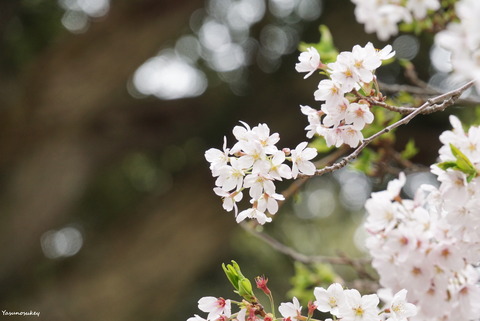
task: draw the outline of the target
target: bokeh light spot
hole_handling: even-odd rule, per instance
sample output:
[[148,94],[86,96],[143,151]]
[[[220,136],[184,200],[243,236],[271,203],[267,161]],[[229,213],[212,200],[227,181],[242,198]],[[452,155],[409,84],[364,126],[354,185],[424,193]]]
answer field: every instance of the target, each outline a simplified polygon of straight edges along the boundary
[[181,57],[170,52],[165,52],[148,60],[136,70],[133,79],[134,86],[139,92],[145,95],[152,95],[165,100],[199,96],[207,89],[207,80],[205,74],[187,61]]
[[69,257],[75,255],[80,250],[83,245],[83,237],[81,232],[77,228],[73,227],[66,227],[59,230],[51,230],[44,233],[41,237],[41,245],[45,256],[52,259],[64,257]]

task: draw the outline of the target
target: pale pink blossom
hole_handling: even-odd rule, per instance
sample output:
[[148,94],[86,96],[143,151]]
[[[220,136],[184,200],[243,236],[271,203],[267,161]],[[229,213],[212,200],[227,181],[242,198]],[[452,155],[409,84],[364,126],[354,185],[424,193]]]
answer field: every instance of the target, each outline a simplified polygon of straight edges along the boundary
[[387,321],[406,321],[410,317],[417,315],[417,309],[415,305],[406,301],[407,290],[403,289],[394,295],[391,303],[389,308],[390,312],[390,315]]
[[228,317],[231,315],[231,301],[227,299],[212,297],[213,296],[202,297],[198,302],[198,308],[204,312],[209,312],[207,319],[210,320],[215,320],[220,316],[224,314]]
[[249,208],[239,213],[236,217],[236,222],[239,223],[248,218],[257,220],[258,223],[262,225],[266,223],[267,222],[271,222],[272,218],[267,216],[264,212],[262,212],[255,208]]
[[294,296],[292,302],[282,303],[280,305],[278,309],[282,316],[286,319],[290,318],[290,320],[301,320],[297,317],[301,316],[301,310],[302,308],[297,298],[295,297]]
[[295,66],[296,71],[300,73],[304,72],[308,72],[307,73],[304,77],[304,79],[308,78],[311,75],[318,69],[321,62],[320,59],[320,55],[316,49],[312,47],[308,47],[306,52],[302,52],[299,57],[299,62]]
[[342,304],[339,308],[339,317],[344,321],[378,321],[378,316],[379,311],[378,309],[379,299],[376,294],[366,295],[361,296],[358,290],[354,289],[344,290],[345,300],[345,304]]
[[328,312],[335,316],[339,317],[339,306],[342,306],[344,304],[345,298],[343,287],[338,283],[334,283],[329,286],[326,290],[321,287],[316,287],[314,290],[314,294],[316,299],[315,304],[318,310],[322,312]]
[[314,164],[310,160],[316,157],[317,153],[316,149],[307,147],[308,143],[306,142],[302,142],[293,150],[291,151],[292,167],[292,177],[296,178],[300,172],[301,173],[307,175],[314,175],[316,168]]
[[345,122],[348,124],[352,124],[352,127],[357,130],[360,130],[364,128],[366,124],[370,124],[373,122],[374,116],[367,104],[351,103],[348,108],[345,118]]

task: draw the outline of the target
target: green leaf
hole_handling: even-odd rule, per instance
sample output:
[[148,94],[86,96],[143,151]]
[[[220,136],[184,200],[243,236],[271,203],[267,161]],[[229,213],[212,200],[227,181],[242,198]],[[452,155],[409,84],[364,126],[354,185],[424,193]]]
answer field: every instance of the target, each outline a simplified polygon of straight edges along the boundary
[[437,164],[442,170],[452,169],[461,171],[467,175],[467,182],[471,182],[473,179],[479,175],[479,173],[475,167],[471,162],[466,155],[462,153],[459,149],[452,144],[450,144],[450,148],[453,155],[456,159],[455,161],[448,161]]
[[440,169],[445,170],[450,169],[448,168],[458,169],[456,162],[452,161],[445,161],[447,162],[438,163],[437,165]]
[[374,165],[377,160],[379,159],[379,155],[376,152],[369,148],[365,148],[355,162],[353,162],[352,166],[356,169],[368,175],[373,173],[374,169]]
[[465,155],[456,147],[452,144],[450,144],[450,147],[453,155],[456,157],[457,161],[457,165],[460,170],[468,175],[472,174],[477,172],[476,169],[466,155]]
[[306,51],[310,47],[314,47],[320,53],[321,61],[325,64],[336,61],[338,55],[338,51],[335,46],[333,42],[333,38],[328,27],[324,25],[320,25],[319,29],[320,35],[320,39],[318,43],[307,43],[301,42],[299,46],[299,51]]
[[416,148],[414,139],[410,139],[405,146],[405,148],[401,153],[402,158],[406,159],[410,159],[415,156],[418,152],[419,151],[417,147]]
[[316,264],[308,266],[299,262],[295,262],[295,274],[291,279],[292,289],[288,293],[288,297],[297,297],[302,302],[312,301],[315,299],[313,295],[313,289],[318,286],[327,287],[338,279],[338,276],[329,264]]
[[228,264],[226,267],[225,264],[222,264],[222,267],[228,279],[235,289],[238,291],[238,284],[240,279],[233,265],[234,264],[238,266],[235,261],[232,261],[232,265]]

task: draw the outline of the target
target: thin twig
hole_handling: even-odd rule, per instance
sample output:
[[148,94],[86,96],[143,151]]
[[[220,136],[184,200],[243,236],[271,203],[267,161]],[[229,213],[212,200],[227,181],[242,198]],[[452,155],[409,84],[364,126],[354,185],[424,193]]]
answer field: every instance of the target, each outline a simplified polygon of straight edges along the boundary
[[420,114],[427,114],[439,111],[442,111],[455,103],[455,102],[464,91],[473,86],[474,82],[472,81],[457,89],[441,95],[429,99],[421,106],[417,108],[413,107],[401,107],[404,109],[408,109],[409,111],[408,115],[393,124],[388,126],[382,130],[363,140],[360,146],[356,148],[353,152],[338,162],[330,166],[325,167],[316,171],[314,175],[320,176],[334,171],[343,168],[350,162],[357,158],[361,151],[376,138],[402,125],[406,124],[415,117]]
[[414,95],[427,96],[434,95],[438,95],[439,93],[438,91],[431,87],[430,86],[426,88],[421,88],[416,86],[395,84],[388,84],[383,82],[379,82],[379,85],[384,92],[391,93],[406,92]]
[[300,253],[292,248],[282,243],[268,234],[258,231],[254,227],[250,226],[247,222],[243,222],[239,225],[246,231],[252,235],[258,238],[269,245],[276,250],[290,257],[296,261],[306,264],[319,263],[327,263],[339,265],[354,265],[352,262],[355,261],[355,265],[362,264],[366,264],[370,262],[370,259],[362,258],[355,259],[349,258],[345,256],[334,257],[324,256],[311,256]]
[[[316,162],[315,163],[316,168],[323,167],[331,164],[335,162],[339,158],[345,154],[349,149],[347,146],[342,146],[342,147],[329,154]],[[293,195],[298,192],[298,191],[308,180],[312,176],[306,176],[294,181],[287,189],[282,192],[282,194],[285,198],[285,200],[289,198]],[[278,201],[279,205],[283,205],[284,201]]]
[[[379,82],[379,86],[381,87],[382,92],[390,93],[394,93],[405,92],[414,95],[422,97],[429,97],[441,94],[441,91],[431,86],[425,87],[424,88],[415,86],[408,85],[390,84]],[[468,98],[463,98],[456,101],[460,104],[469,105],[476,105],[480,104],[479,100]]]
[[413,63],[409,62],[404,66],[405,68],[404,73],[405,77],[411,81],[411,83],[421,88],[429,88],[428,83],[419,78],[415,68],[415,65]]

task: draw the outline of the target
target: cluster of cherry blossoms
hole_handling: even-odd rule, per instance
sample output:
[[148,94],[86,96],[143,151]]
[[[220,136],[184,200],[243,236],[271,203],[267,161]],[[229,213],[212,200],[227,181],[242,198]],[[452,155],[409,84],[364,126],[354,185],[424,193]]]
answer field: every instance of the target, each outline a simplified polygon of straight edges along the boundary
[[372,198],[367,201],[366,208],[369,213],[365,226],[371,235],[367,240],[367,245],[373,258],[372,265],[380,274],[380,283],[383,287],[395,291],[405,287],[408,291],[408,299],[420,309],[414,320],[478,320],[480,316],[480,277],[479,270],[475,268],[480,260],[480,176],[480,127],[472,127],[465,133],[459,120],[451,115],[453,130],[444,132],[439,138],[444,145],[440,150],[441,163],[432,166],[432,173],[436,174],[441,184],[438,188],[424,184],[417,192],[413,200],[401,199],[400,193],[405,181],[404,175],[388,184],[387,190],[371,194]]
[[[210,296],[201,298],[198,302],[198,308],[208,314],[206,319],[196,315],[186,321],[225,321],[229,320],[244,321],[272,321],[276,320],[291,321],[297,321],[311,319],[315,310],[331,314],[336,320],[349,321],[405,321],[409,318],[416,315],[417,309],[415,305],[406,301],[407,290],[401,290],[394,295],[386,299],[382,310],[378,307],[380,300],[377,294],[363,295],[356,289],[344,289],[339,283],[333,283],[326,289],[318,286],[314,290],[315,302],[309,302],[307,315],[302,314],[302,307],[297,298],[293,297],[292,302],[283,302],[277,307],[282,317],[278,319],[273,311],[267,314],[254,298],[253,302],[246,301],[236,302],[239,311],[232,314],[232,300]],[[265,283],[261,288],[270,296],[270,292]]]
[[[242,126],[234,126],[233,133],[237,141],[231,149],[227,147],[226,137],[224,140],[223,150],[212,148],[205,152],[205,156],[210,165],[212,175],[216,178],[214,192],[223,199],[223,208],[227,211],[234,211],[238,223],[248,218],[255,219],[262,225],[273,220],[266,213],[273,215],[278,211],[278,201],[284,200],[283,195],[276,193],[275,181],[296,178],[299,174],[314,175],[316,170],[315,165],[310,161],[317,156],[317,150],[307,147],[307,142],[302,142],[294,149],[285,148],[280,150],[275,145],[280,139],[278,133],[270,134],[270,129],[265,123],[251,128],[244,122]],[[250,202],[253,206],[239,213],[237,203],[242,200],[244,189],[249,189]],[[291,167],[285,164],[286,159],[291,162]]]
[[474,0],[460,0],[455,6],[456,15],[461,19],[457,22],[452,22],[448,24],[446,29],[438,33],[435,37],[436,44],[451,52],[451,61],[454,72],[453,76],[461,81],[466,80],[476,80],[476,89],[480,94],[480,32],[479,34],[480,26],[480,1]]
[[308,130],[306,137],[310,138],[317,134],[324,137],[328,146],[334,146],[338,147],[344,144],[354,147],[358,146],[363,139],[362,129],[368,124],[372,123],[374,116],[370,109],[369,101],[361,98],[376,94],[373,83],[376,81],[374,73],[377,68],[381,66],[383,60],[391,58],[394,54],[390,45],[381,50],[376,50],[370,42],[364,47],[355,45],[351,52],[341,52],[338,56],[336,61],[325,65],[321,63],[319,53],[312,47],[305,52],[301,53],[295,69],[299,72],[308,72],[307,77],[312,74],[315,70],[322,69],[330,78],[319,81],[318,89],[313,93],[316,101],[324,101],[320,111],[308,106],[301,106],[302,113],[308,116],[309,125],[304,129]]
[[437,11],[440,7],[440,0],[409,0],[405,1],[395,0],[351,0],[356,5],[355,14],[357,21],[365,25],[365,32],[372,33],[376,32],[378,38],[385,41],[398,33],[398,24],[403,22],[407,23],[411,23],[413,19],[420,20],[426,18],[429,11]]

